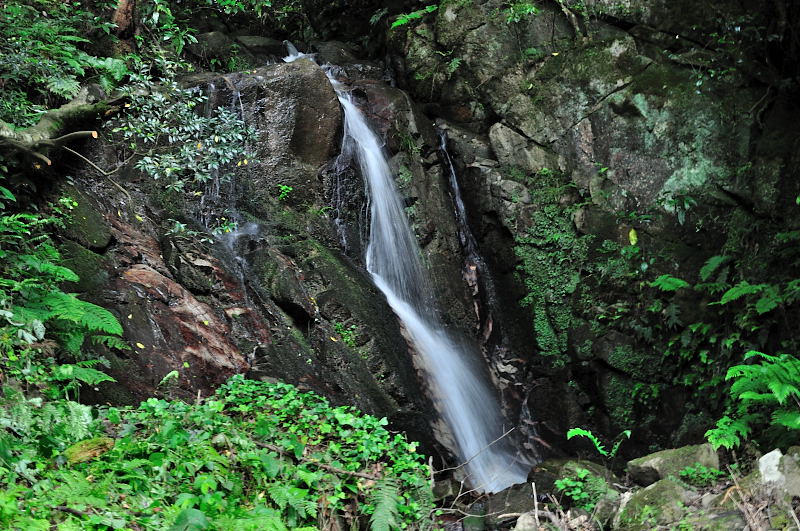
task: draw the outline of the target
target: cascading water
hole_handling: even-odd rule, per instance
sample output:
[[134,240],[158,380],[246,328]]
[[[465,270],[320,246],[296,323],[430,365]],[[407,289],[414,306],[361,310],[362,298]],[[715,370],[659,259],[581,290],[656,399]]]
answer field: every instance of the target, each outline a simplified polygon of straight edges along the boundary
[[504,439],[499,407],[490,389],[474,366],[470,349],[457,343],[446,331],[432,306],[427,276],[419,258],[420,250],[411,230],[380,142],[348,95],[336,89],[345,114],[344,150],[354,149],[368,190],[370,214],[370,234],[366,254],[366,264],[375,284],[385,295],[389,304],[403,323],[419,356],[419,363],[427,374],[437,406],[453,433],[459,455],[466,467],[470,484],[478,490],[493,492],[526,480],[527,467],[516,459]]
[[[370,228],[365,260],[367,268],[376,286],[384,293],[390,306],[403,324],[410,340],[418,353],[417,363],[427,375],[435,403],[453,434],[458,453],[467,472],[467,481],[478,491],[494,492],[525,481],[528,469],[515,455],[505,439],[499,405],[475,364],[477,358],[464,341],[462,345],[447,333],[435,310],[428,279],[420,258],[420,250],[409,224],[380,140],[368,125],[364,117],[338,82],[329,75],[344,111],[345,125],[342,152],[355,154],[367,189],[370,215]],[[290,43],[285,42],[289,54],[283,61],[290,62],[310,55],[300,53]]]

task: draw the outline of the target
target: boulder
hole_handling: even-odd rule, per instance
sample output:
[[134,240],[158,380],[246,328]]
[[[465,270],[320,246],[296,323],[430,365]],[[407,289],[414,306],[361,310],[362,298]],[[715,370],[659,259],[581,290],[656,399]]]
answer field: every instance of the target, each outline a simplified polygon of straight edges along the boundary
[[488,130],[492,148],[498,161],[502,164],[518,168],[527,173],[534,173],[546,167],[551,168],[557,166],[557,159],[545,149],[541,147],[502,123],[496,123]]
[[645,488],[633,493],[614,518],[613,528],[635,531],[643,531],[657,528],[662,525],[667,526],[679,521],[689,512],[687,506],[697,494],[673,479],[662,479]]
[[671,476],[678,477],[680,470],[698,463],[709,468],[719,469],[719,458],[711,445],[707,443],[674,449],[664,450],[629,461],[625,467],[632,480],[641,485],[646,486]]

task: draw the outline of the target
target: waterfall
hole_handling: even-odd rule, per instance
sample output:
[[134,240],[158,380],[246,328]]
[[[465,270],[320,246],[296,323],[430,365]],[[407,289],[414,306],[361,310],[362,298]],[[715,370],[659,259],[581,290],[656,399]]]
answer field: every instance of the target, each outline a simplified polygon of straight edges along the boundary
[[354,150],[368,191],[370,218],[370,229],[366,255],[366,266],[376,286],[384,293],[390,306],[402,322],[419,356],[419,363],[428,377],[434,400],[453,434],[459,456],[466,469],[469,483],[477,490],[494,492],[526,480],[527,467],[517,460],[505,440],[499,406],[490,388],[475,365],[477,356],[462,342],[456,341],[445,329],[437,314],[431,295],[430,283],[420,260],[420,250],[410,227],[381,143],[349,96],[337,87],[337,93],[345,113],[345,128],[343,151]]
[[[448,333],[438,316],[429,280],[420,258],[420,250],[407,218],[383,149],[383,145],[349,95],[330,73],[332,67],[327,67],[329,76],[344,111],[345,121],[342,154],[355,154],[365,183],[370,220],[365,262],[374,283],[386,297],[388,303],[403,325],[410,341],[418,354],[416,364],[426,374],[434,403],[451,431],[457,447],[456,451],[466,472],[466,480],[476,491],[497,492],[509,486],[527,481],[528,467],[516,457],[505,435],[499,405],[477,362],[477,351]],[[288,63],[303,58],[314,59],[310,54],[300,53],[289,41],[284,41],[288,54],[283,60]]]

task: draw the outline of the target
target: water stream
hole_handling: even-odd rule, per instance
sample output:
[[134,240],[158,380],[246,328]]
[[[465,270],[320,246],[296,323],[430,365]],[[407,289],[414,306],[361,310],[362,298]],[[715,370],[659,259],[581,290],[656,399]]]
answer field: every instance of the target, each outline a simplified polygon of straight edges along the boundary
[[[365,255],[366,266],[376,286],[383,292],[390,306],[401,321],[417,353],[417,365],[426,373],[435,404],[452,432],[469,484],[479,491],[494,492],[526,480],[527,467],[517,460],[505,437],[499,404],[481,372],[476,349],[471,349],[466,341],[450,335],[439,318],[428,277],[420,259],[421,252],[410,226],[381,142],[343,87],[332,80],[345,114],[345,127],[342,152],[355,153],[367,190],[370,216],[369,237]],[[301,54],[293,53],[286,60],[298,59]]]

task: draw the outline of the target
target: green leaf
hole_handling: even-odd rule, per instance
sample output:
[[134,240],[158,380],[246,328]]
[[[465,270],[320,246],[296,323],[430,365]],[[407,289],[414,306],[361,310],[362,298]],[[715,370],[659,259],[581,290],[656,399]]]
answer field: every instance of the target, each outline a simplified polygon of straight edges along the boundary
[[654,281],[650,283],[650,286],[660,289],[660,290],[670,292],[690,286],[688,282],[668,274],[665,274],[660,276]]
[[742,281],[727,291],[723,295],[719,303],[724,305],[739,299],[744,296],[760,292],[766,288],[766,284],[751,285],[746,281]]
[[78,93],[80,89],[80,83],[73,77],[55,77],[53,78],[48,78],[46,85],[49,91],[53,93],[68,99],[74,98]]
[[174,523],[169,529],[169,531],[199,531],[207,529],[211,527],[211,523],[203,512],[197,509],[191,508],[186,508],[176,518]]
[[726,255],[715,255],[708,259],[705,263],[701,269],[699,273],[700,278],[703,282],[708,281],[712,274],[722,265],[729,261],[730,257]]

